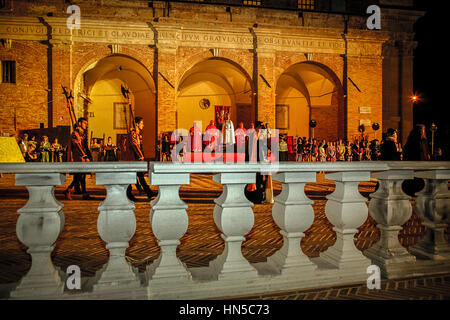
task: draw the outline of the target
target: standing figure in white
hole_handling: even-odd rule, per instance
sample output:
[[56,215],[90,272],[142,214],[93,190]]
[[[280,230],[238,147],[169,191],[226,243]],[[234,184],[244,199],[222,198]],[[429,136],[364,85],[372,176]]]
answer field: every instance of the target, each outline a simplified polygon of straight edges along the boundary
[[234,125],[231,119],[230,113],[226,114],[226,119],[222,127],[222,129],[223,143],[227,145],[227,146],[236,144],[235,143],[235,136]]

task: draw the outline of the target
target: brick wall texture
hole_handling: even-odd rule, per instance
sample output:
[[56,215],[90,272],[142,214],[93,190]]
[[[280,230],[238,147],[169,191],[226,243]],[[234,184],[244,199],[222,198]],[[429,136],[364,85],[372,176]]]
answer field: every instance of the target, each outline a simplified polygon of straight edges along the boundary
[[[15,60],[17,67],[17,84],[0,83],[0,132],[14,134],[20,130],[38,128],[41,123],[45,127],[70,124],[65,98],[61,93],[61,84],[73,89],[77,79],[83,79],[83,73],[87,66],[113,54],[109,43],[101,42],[68,42],[51,39],[47,41],[23,40],[13,39],[10,47],[0,45],[0,60]],[[384,63],[381,54],[348,56],[346,67],[342,54],[317,52],[309,62],[318,65],[334,79],[335,89],[330,107],[312,107],[310,116],[319,123],[314,133],[317,139],[351,138],[359,134],[358,128],[361,118],[384,125],[383,111],[390,116],[386,121],[391,126],[393,115],[402,117],[399,111],[387,112],[382,103],[395,104],[395,99],[389,97],[399,93],[391,88],[383,88],[383,84],[390,83],[399,75],[390,75],[389,63]],[[119,22],[149,21],[159,15],[161,20],[173,25],[180,23],[201,26],[220,33],[218,21],[227,25],[250,26],[255,22],[283,28],[298,27],[301,21],[287,12],[284,19],[278,12],[233,7],[234,21],[230,22],[230,14],[219,10],[220,6],[199,6],[192,4],[173,4],[171,16],[165,11],[164,2],[155,1],[154,10],[125,3],[131,7],[120,10],[113,5],[100,8],[80,0],[85,17],[102,21],[113,19]],[[157,133],[176,129],[176,101],[178,86],[185,73],[199,62],[213,58],[211,48],[179,45],[175,40],[172,44],[121,44],[119,54],[134,59],[144,66],[153,76],[157,102]],[[253,107],[259,120],[270,123],[271,128],[275,127],[275,101],[277,80],[292,65],[306,62],[305,52],[290,51],[274,48],[269,52],[258,49],[241,48],[237,43],[234,47],[227,46],[220,49],[219,58],[238,67],[251,82],[255,92]],[[51,10],[56,16],[67,17],[62,12],[62,2],[50,1],[47,5],[18,0],[11,15],[19,17],[36,17]],[[306,14],[309,25],[318,25],[326,29],[327,23],[321,14],[314,17]],[[371,114],[363,115],[359,113],[359,106],[371,107]],[[367,132],[372,139],[374,134],[371,128],[367,128]],[[260,74],[268,81],[269,86],[261,79]],[[333,17],[334,24],[338,24],[339,19]],[[391,110],[397,110],[401,107],[394,105]],[[409,122],[412,116],[404,113]],[[404,74],[410,74],[412,70],[406,70]],[[359,90],[347,78],[351,78]],[[353,25],[360,22],[354,20]]]

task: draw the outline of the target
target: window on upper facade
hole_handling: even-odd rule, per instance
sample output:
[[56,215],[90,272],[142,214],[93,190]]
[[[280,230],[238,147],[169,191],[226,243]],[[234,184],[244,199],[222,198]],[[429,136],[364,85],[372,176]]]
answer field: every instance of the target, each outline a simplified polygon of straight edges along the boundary
[[298,0],[298,9],[309,10],[314,10],[315,8],[315,0]]
[[16,83],[16,62],[14,61],[2,61],[1,67],[2,79],[2,83]]
[[0,10],[10,10],[11,8],[11,0],[0,0]]
[[260,0],[243,0],[243,4],[245,5],[260,6],[261,6],[262,1]]

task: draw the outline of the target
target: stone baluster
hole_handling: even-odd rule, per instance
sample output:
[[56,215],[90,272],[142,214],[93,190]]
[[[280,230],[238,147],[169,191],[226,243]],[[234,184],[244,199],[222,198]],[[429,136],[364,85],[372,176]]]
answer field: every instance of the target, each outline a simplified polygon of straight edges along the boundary
[[450,193],[448,189],[448,181],[450,178],[450,170],[432,170],[428,171],[423,171],[415,172],[415,177],[424,179],[425,183],[425,187],[422,191],[417,193],[417,197],[415,201],[415,208],[417,215],[422,219],[422,224],[427,227],[426,232],[421,241],[414,246],[409,248],[409,251],[415,255],[425,257],[434,260],[450,259],[450,245],[445,239],[444,234],[447,227],[447,220],[450,216]]
[[347,271],[354,270],[355,273],[366,273],[366,268],[370,265],[370,261],[356,247],[354,241],[354,236],[358,232],[357,228],[361,226],[366,220],[368,216],[368,209],[366,203],[367,199],[360,194],[358,190],[358,186],[361,181],[370,181],[370,171],[356,171],[354,172],[341,172],[326,174],[326,178],[335,181],[336,187],[335,191],[326,197],[328,200],[325,207],[325,212],[328,219],[334,226],[333,229],[336,233],[337,238],[335,244],[320,255],[324,260],[339,268]]
[[29,198],[27,204],[17,211],[20,213],[17,223],[16,228],[17,235],[20,241],[28,247],[27,253],[31,254],[31,268],[27,274],[23,277],[17,287],[11,293],[10,297],[14,299],[41,299],[48,298],[53,299],[62,296],[64,288],[64,284],[61,280],[59,273],[51,261],[51,253],[54,249],[54,245],[63,228],[65,219],[62,209],[64,205],[56,200],[54,194],[54,190],[55,186],[64,184],[65,180],[65,175],[58,173],[38,173],[34,174],[15,174],[15,184],[18,186],[26,186],[29,192]]
[[135,205],[126,197],[126,190],[129,184],[136,184],[136,172],[115,172],[113,173],[96,173],[96,183],[100,185],[104,185],[107,191],[107,195],[104,201],[98,207],[99,213],[97,224],[98,232],[100,236],[106,243],[106,247],[109,251],[109,259],[107,263],[97,274],[98,281],[93,285],[93,292],[97,294],[112,291],[116,291],[133,290],[141,288],[141,283],[137,271],[125,258],[125,252],[129,245],[129,241],[134,235],[136,228],[136,219],[134,213]]
[[370,248],[364,251],[364,254],[372,260],[372,263],[379,266],[383,276],[390,278],[409,274],[408,269],[414,264],[416,259],[400,243],[398,237],[398,232],[402,229],[402,225],[408,221],[412,214],[412,207],[410,201],[410,197],[403,192],[402,187],[403,180],[413,178],[413,170],[391,170],[373,173],[372,177],[377,178],[379,182],[379,186],[378,190],[370,195],[369,212],[376,222],[381,232],[380,240]]
[[176,255],[176,251],[177,247],[180,243],[180,238],[187,232],[188,224],[187,205],[180,199],[179,192],[180,185],[190,184],[190,173],[162,174],[150,172],[150,184],[159,186],[159,192],[157,198],[151,202],[150,220],[153,232],[158,240],[158,244],[161,249],[161,254],[151,265],[147,267],[147,274],[153,283],[160,282],[190,280],[191,276],[184,263],[182,263]]
[[302,251],[300,245],[301,239],[305,236],[304,232],[311,226],[314,220],[314,211],[312,207],[313,201],[306,197],[304,190],[306,183],[316,181],[316,172],[286,172],[274,175],[273,179],[282,182],[282,191],[275,199],[275,203],[272,209],[272,215],[275,222],[280,228],[280,233],[283,237],[283,245],[281,249],[268,258],[268,262],[274,266],[279,270],[281,274],[302,274],[313,271],[317,268]]
[[247,200],[244,193],[246,184],[251,183],[255,183],[255,173],[221,173],[214,175],[213,180],[219,183],[223,184],[223,191],[220,197],[215,199],[214,216],[214,220],[218,229],[222,231],[221,237],[225,240],[225,247],[223,253],[210,263],[213,275],[218,277],[219,280],[234,279],[248,279],[257,276],[257,270],[243,257],[241,248],[242,242],[245,241],[245,235],[252,229],[254,222],[253,203]]

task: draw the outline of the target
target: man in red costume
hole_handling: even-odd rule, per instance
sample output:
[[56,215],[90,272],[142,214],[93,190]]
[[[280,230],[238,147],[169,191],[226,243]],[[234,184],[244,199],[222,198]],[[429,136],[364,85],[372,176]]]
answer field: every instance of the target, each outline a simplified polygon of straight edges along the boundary
[[213,149],[218,145],[219,137],[219,131],[216,126],[214,120],[211,120],[209,125],[206,127],[205,136],[205,143],[208,148]]

